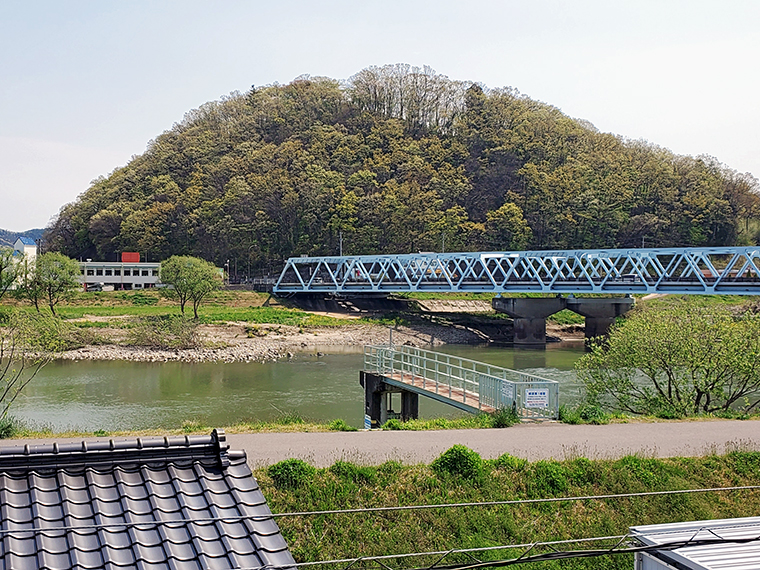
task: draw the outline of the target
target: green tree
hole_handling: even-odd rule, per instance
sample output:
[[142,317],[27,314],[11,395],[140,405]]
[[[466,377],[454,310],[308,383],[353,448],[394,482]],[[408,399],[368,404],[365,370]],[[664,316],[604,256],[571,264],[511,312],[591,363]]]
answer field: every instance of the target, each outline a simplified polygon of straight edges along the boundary
[[495,211],[487,213],[486,218],[484,238],[489,249],[494,250],[514,251],[524,249],[532,238],[532,231],[523,217],[522,210],[513,203],[506,203]]
[[14,249],[3,247],[0,250],[0,299],[15,282],[19,276],[22,260],[20,257],[14,257]]
[[16,423],[8,416],[11,406],[20,393],[36,376],[42,367],[50,361],[54,353],[64,348],[59,331],[61,321],[50,316],[32,315],[18,311],[11,311],[3,315],[3,325],[0,329],[0,402],[0,437],[7,437],[13,434]]
[[194,318],[198,320],[198,308],[203,300],[212,292],[220,288],[222,284],[222,278],[218,270],[213,264],[199,258],[188,256],[173,256],[161,264],[160,278],[162,283],[168,285],[162,292],[170,298],[175,298],[179,303],[183,315],[188,301],[192,301]]
[[652,414],[665,417],[678,417],[733,410],[750,411],[760,403],[760,315],[749,312],[738,317],[721,307],[699,307],[692,301],[678,301],[661,308],[637,310],[622,325],[615,327],[606,341],[596,344],[577,364],[579,378],[585,383],[588,400],[636,414]]
[[79,287],[78,279],[80,272],[79,266],[77,262],[57,252],[48,252],[35,258],[31,271],[22,289],[22,293],[35,307],[38,313],[40,312],[40,302],[46,302],[53,316],[56,316],[55,307],[59,302],[69,298]]

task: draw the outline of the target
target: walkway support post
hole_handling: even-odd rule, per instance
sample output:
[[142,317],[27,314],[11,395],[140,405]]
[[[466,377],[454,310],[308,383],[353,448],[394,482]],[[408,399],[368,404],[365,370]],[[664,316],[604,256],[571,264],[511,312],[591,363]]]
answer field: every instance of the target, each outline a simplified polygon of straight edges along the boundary
[[365,416],[369,416],[371,429],[380,428],[388,419],[388,406],[391,393],[401,393],[401,421],[419,418],[419,394],[387,384],[384,380],[383,376],[365,371],[360,371],[360,385],[364,388],[365,396]]

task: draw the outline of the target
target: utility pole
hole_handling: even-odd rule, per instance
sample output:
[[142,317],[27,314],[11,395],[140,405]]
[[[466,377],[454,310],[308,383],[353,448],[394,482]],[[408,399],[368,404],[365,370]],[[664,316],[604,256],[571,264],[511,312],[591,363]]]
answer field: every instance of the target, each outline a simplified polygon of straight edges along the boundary
[[343,234],[342,230],[340,231],[339,232],[339,254],[342,258],[343,254]]

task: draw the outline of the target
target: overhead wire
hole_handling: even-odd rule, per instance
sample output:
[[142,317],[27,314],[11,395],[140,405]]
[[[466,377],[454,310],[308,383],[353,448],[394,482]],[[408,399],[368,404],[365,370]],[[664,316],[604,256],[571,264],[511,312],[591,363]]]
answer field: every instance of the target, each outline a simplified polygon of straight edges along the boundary
[[178,526],[219,522],[230,523],[249,521],[258,522],[276,518],[354,514],[472,507],[504,506],[612,499],[717,492],[753,490],[760,490],[760,485],[719,487],[614,494],[543,498],[537,499],[520,499],[497,501],[491,501],[379,507],[368,507],[349,509],[338,509],[315,511],[303,511],[250,515],[236,515],[209,517],[175,518],[160,520],[156,519],[144,521],[118,521],[78,525],[64,525],[40,527],[14,528],[16,529],[0,528],[0,536],[21,533],[37,533],[59,531],[90,530],[104,528],[122,528],[135,527]]

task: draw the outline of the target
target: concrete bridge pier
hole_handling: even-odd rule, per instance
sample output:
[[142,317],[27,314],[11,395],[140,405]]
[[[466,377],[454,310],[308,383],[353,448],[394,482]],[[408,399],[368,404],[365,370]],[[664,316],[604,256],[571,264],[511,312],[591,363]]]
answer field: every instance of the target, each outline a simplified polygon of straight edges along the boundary
[[360,375],[360,385],[364,388],[365,396],[365,415],[369,416],[372,429],[381,427],[389,418],[390,394],[401,393],[401,421],[406,421],[410,419],[417,419],[419,414],[419,394],[385,383],[382,376],[361,370]]
[[568,297],[566,301],[566,308],[580,315],[585,317],[585,338],[590,339],[599,336],[607,335],[616,318],[628,312],[634,305],[633,297],[617,298],[580,298]]
[[495,311],[507,314],[514,319],[514,344],[518,346],[526,346],[540,347],[546,345],[546,317],[558,312],[566,307],[566,299],[561,297],[549,298],[511,298],[495,297],[492,301],[492,306]]

